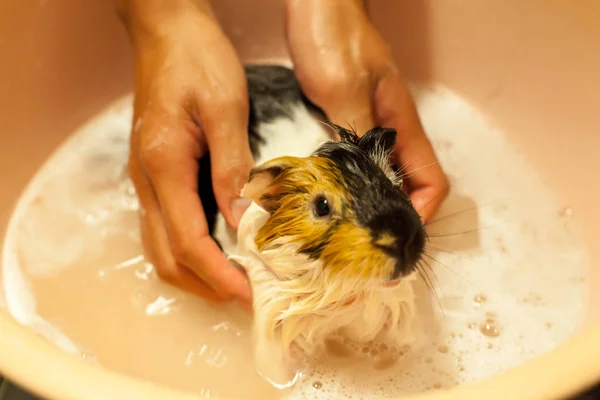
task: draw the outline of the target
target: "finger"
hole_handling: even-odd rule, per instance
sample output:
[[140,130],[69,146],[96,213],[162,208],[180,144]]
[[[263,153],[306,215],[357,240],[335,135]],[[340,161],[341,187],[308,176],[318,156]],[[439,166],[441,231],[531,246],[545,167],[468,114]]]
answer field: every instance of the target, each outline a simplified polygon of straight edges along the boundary
[[[209,236],[206,220],[198,193],[197,183],[199,144],[194,137],[180,128],[176,121],[165,119],[161,125],[149,125],[160,128],[153,131],[141,132],[145,142],[140,144],[142,151],[142,164],[156,193],[171,250],[177,264],[190,269],[220,295],[225,298],[233,296],[247,301],[251,296],[250,290],[243,274],[229,264],[217,245]],[[166,133],[170,133],[168,137],[161,137]]]
[[253,165],[253,158],[249,147],[248,126],[248,116],[249,110],[246,84],[239,84],[239,92],[235,95],[221,95],[220,99],[207,98],[203,99],[201,107],[202,123],[211,158],[211,171],[213,188],[217,204],[227,223],[236,230],[244,212],[250,204],[250,200],[240,198],[240,193],[249,176],[249,172]]
[[449,183],[440,165],[434,150],[424,131],[410,93],[397,73],[392,72],[387,74],[379,81],[375,92],[374,99],[378,121],[384,126],[390,126],[397,129],[396,156],[401,165],[405,165],[410,162],[410,166],[403,173],[407,180],[411,199],[415,208],[426,223],[433,216],[445,198],[449,190]]
[[142,239],[147,256],[156,269],[159,278],[188,292],[213,301],[224,301],[223,297],[219,295],[204,282],[190,271],[178,265],[171,253],[168,238],[154,193],[134,162],[129,170],[133,170],[130,174],[140,201],[140,214]]

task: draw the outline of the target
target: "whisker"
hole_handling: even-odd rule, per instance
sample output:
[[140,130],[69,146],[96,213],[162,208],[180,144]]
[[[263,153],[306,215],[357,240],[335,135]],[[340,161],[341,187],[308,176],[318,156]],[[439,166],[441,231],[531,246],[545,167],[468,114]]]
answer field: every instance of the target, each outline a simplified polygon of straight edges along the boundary
[[443,195],[443,192],[438,192],[435,196],[431,198],[428,202],[423,205],[417,210],[415,210],[419,213],[432,203],[432,202],[438,198],[442,195]]
[[[416,270],[421,277],[426,287],[430,294],[433,294],[437,301],[437,294],[429,277],[424,271],[424,267],[423,266],[419,264],[416,269]],[[441,305],[438,301],[438,306],[442,309]]]
[[495,201],[481,205],[476,205],[472,207],[459,211],[451,213],[428,222],[423,225],[428,226],[438,222],[466,212],[474,210],[478,208],[488,207],[494,205],[496,205],[502,201]]
[[433,275],[436,280],[437,284],[441,292],[441,286],[435,275],[435,273],[427,262],[428,261],[422,259],[417,265],[417,269],[430,291],[433,295],[440,310],[444,318],[445,325],[447,322],[447,318],[441,301],[439,295],[435,289],[432,280],[430,276],[427,272],[422,263],[424,263],[429,269]]
[[481,291],[481,288],[476,285],[454,270],[430,255],[429,253],[423,252],[423,255],[427,257],[433,261],[436,262],[460,278],[475,289]]
[[405,179],[409,178],[410,176],[414,175],[414,173],[425,168],[438,164],[440,163],[437,161],[435,162],[434,162],[418,168],[402,175],[402,178]]
[[428,243],[426,247],[429,248],[431,248],[435,250],[450,254],[455,254],[455,252],[445,249],[444,249],[440,247],[434,246]]
[[428,234],[429,239],[430,238],[438,238],[455,236],[476,232],[480,230],[486,229],[496,226],[494,225],[489,225],[491,226],[482,227],[470,230],[448,234],[444,234],[436,235]]
[[[441,285],[438,279],[437,280],[437,276],[431,267],[427,262],[427,261],[422,259],[421,261],[428,267],[430,272],[431,272],[431,276],[428,274],[425,269],[423,269],[426,273],[432,283],[435,279],[435,285],[433,286],[440,288],[441,291]],[[431,278],[432,275],[434,279],[433,278],[433,281]]]
[[408,167],[419,159],[419,157],[415,157],[410,161],[404,164],[403,165],[399,170],[398,172],[401,174],[405,172]]
[[477,209],[480,206],[476,205],[475,206],[459,211],[451,213],[436,219],[428,222],[423,225],[427,226],[431,225],[433,224],[447,219],[454,216]]
[[418,264],[417,262],[416,268],[417,272],[418,272],[430,293],[436,294],[435,290],[431,281],[428,276],[424,275],[424,268],[422,264],[420,263],[424,262],[424,260],[420,260]]

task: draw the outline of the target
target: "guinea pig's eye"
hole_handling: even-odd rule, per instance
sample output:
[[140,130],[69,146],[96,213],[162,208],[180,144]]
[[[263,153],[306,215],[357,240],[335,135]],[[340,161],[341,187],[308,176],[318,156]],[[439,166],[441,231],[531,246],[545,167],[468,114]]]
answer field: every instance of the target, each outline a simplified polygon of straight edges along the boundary
[[331,214],[331,209],[329,201],[323,196],[318,196],[315,200],[313,206],[315,214],[319,217],[325,217]]

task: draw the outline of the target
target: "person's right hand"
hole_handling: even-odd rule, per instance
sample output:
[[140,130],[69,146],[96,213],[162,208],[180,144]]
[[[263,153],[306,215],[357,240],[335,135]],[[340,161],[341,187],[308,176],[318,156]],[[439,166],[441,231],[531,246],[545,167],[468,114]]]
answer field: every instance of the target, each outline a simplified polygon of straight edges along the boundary
[[243,68],[231,44],[221,30],[207,4],[203,7],[194,2],[176,0],[169,2],[132,0],[121,6],[121,14],[135,46],[136,75],[134,113],[129,164],[129,172],[140,200],[142,238],[146,253],[162,280],[205,298],[217,301],[236,298],[247,308],[251,301],[250,287],[244,274],[230,264],[208,233],[207,223],[197,189],[198,159],[210,149],[212,182],[218,206],[229,225],[235,228],[249,203],[238,198],[253,162],[249,148],[247,132],[248,108],[246,80]]

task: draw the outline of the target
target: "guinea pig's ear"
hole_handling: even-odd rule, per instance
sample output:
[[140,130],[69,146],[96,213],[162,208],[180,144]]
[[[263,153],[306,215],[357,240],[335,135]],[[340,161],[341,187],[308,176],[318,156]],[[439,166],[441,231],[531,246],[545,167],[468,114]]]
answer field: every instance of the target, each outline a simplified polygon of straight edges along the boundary
[[276,183],[277,179],[286,171],[293,167],[295,158],[293,157],[281,157],[264,163],[251,169],[248,180],[241,191],[241,196],[252,200],[268,212],[274,211],[269,206],[269,202],[264,198],[276,194],[278,185]]
[[396,143],[396,139],[397,131],[392,128],[375,127],[362,136],[358,144],[360,148],[371,154],[377,154],[384,153],[386,154],[392,151]]
[[370,130],[364,135],[360,139],[358,146],[362,149],[367,152],[371,159],[385,171],[390,165],[389,155],[393,149],[396,143],[396,130],[392,128],[385,128],[377,127]]

